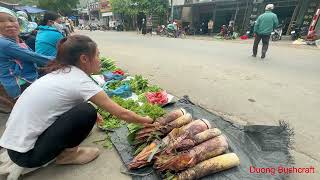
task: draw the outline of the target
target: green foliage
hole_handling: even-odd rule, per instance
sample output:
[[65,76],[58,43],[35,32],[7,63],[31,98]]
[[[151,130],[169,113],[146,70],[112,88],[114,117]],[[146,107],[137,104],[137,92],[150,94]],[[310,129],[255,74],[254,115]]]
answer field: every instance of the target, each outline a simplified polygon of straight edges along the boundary
[[165,0],[144,0],[146,9],[145,13],[151,15],[151,14],[162,15],[166,14],[168,10],[169,6],[169,1]]
[[44,0],[38,0],[38,4],[40,8],[42,8],[56,12],[61,13],[63,15],[68,15],[73,12],[71,11],[76,8],[76,7],[79,2],[79,0]]
[[113,12],[125,15],[133,16],[139,14],[137,13],[142,12],[148,15],[154,14],[157,15],[163,15],[167,12],[169,4],[167,0],[111,0],[111,4],[112,6]]

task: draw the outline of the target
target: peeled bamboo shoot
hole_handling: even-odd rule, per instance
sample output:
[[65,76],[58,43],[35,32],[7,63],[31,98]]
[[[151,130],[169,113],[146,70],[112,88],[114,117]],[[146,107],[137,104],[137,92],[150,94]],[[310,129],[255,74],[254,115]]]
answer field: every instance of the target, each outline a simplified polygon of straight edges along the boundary
[[168,124],[162,127],[160,131],[164,134],[166,135],[167,134],[173,130],[175,128],[179,128],[190,123],[192,120],[192,115],[188,113],[184,115],[176,119],[177,120],[172,121]]
[[211,174],[226,170],[240,165],[240,160],[239,158],[236,154],[232,153],[228,153],[230,154],[226,154],[209,159],[202,162],[193,167],[186,170],[177,175],[174,179],[179,180],[192,180],[199,179],[210,174]]
[[162,125],[165,125],[169,123],[186,114],[187,113],[185,109],[181,108],[182,109],[173,110],[175,111],[170,112],[162,117],[159,118],[155,121]]

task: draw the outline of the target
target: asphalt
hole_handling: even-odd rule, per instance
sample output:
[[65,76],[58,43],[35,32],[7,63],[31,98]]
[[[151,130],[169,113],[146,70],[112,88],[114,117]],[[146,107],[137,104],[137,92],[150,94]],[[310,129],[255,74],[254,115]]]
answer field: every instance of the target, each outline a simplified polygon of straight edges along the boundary
[[[155,36],[144,36],[129,32],[94,32],[82,31],[78,33],[87,35],[94,39],[98,44],[101,54],[113,58],[120,67],[132,74],[141,74],[153,83],[158,85],[177,96],[189,95],[191,99],[209,110],[222,116],[229,120],[244,124],[261,124],[276,125],[280,119],[287,121],[295,131],[295,148],[292,152],[296,160],[296,167],[304,167],[315,166],[316,174],[309,175],[303,174],[293,174],[290,179],[297,180],[320,180],[320,130],[319,112],[320,102],[320,63],[319,59],[320,50],[312,47],[292,45],[288,42],[281,42],[271,43],[266,60],[251,57],[251,46],[252,40],[246,41],[224,41],[211,38],[196,37],[185,39],[179,39],[163,38]],[[36,180],[49,179],[62,179],[78,180],[93,179],[97,180],[108,179],[128,179],[129,177],[121,174],[122,164],[115,150],[106,150],[100,146],[102,154],[95,162],[82,166],[57,166],[53,165],[39,170],[23,178]],[[103,138],[104,134],[95,130],[93,134],[86,140],[85,145],[96,146],[92,142]],[[2,130],[7,117],[0,117]]]

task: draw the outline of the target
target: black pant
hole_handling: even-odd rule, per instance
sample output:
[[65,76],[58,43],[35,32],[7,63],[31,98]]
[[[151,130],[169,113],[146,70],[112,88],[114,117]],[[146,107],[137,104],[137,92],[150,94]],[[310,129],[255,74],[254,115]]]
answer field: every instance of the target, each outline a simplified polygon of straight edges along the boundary
[[97,112],[95,108],[90,104],[86,103],[82,103],[69,111],[65,113],[56,120],[44,133],[39,136],[33,149],[25,153],[20,153],[12,150],[8,150],[9,157],[13,162],[22,167],[29,168],[33,168],[42,166],[53,160],[55,158],[64,150],[67,148],[72,148],[78,146],[88,135],[92,129],[95,124],[97,116]]
[[263,47],[262,48],[262,56],[265,56],[268,49],[270,37],[270,35],[259,35],[257,34],[254,41],[253,50],[253,55],[257,55],[258,47],[259,44],[262,38]]

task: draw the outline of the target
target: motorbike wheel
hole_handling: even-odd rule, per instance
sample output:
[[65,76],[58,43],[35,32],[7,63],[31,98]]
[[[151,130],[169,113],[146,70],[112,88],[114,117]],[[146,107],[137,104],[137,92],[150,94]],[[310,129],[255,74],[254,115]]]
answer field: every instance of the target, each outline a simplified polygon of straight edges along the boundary
[[187,38],[186,37],[186,33],[184,32],[180,34],[180,38],[183,39]]
[[166,36],[166,32],[162,31],[161,33],[160,31],[160,36],[162,37]]

